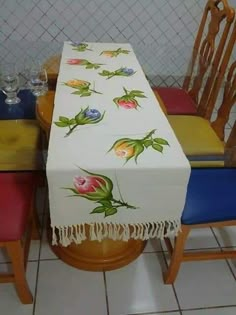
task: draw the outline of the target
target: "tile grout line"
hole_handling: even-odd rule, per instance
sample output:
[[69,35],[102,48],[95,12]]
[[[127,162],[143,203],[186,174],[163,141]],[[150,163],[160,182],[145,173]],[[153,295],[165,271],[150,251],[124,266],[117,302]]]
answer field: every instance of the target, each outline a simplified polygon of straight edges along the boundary
[[[229,259],[224,259],[224,260],[226,263],[235,281],[236,281],[236,275],[234,273],[233,269],[230,264],[228,260]],[[234,248],[234,246],[230,247],[229,246],[227,247],[222,247],[219,241],[218,240],[214,230],[212,228],[212,232],[216,239],[218,244],[219,244],[220,250],[223,251],[225,251],[222,249],[227,248]]]
[[235,308],[236,307],[236,303],[235,305],[234,304],[230,305],[214,306],[205,307],[191,308],[182,309],[182,311],[186,312],[187,311],[192,311],[203,310],[214,309],[212,310],[217,309],[233,308]]
[[143,313],[131,313],[126,315],[156,315],[160,314],[160,315],[164,314],[168,314],[166,315],[176,313],[176,315],[180,315],[178,314],[182,315],[181,311],[177,310],[173,310],[175,311],[162,311]]
[[109,308],[108,294],[107,287],[106,277],[106,273],[107,272],[103,271],[103,276],[105,291],[106,305],[107,311],[107,315],[110,315]]
[[[235,281],[236,281],[236,275],[235,275],[231,266],[228,260],[229,259],[224,259],[224,260],[226,263]],[[213,234],[218,244],[221,251],[223,251],[223,248],[228,248],[226,247],[222,247],[219,241],[218,240],[218,239],[214,231],[215,230],[211,228]]]
[[47,190],[46,188],[43,204],[42,222],[42,227],[40,233],[41,231],[40,238],[40,243],[38,255],[38,263],[37,267],[36,280],[34,293],[34,297],[33,310],[32,315],[35,315],[36,307],[37,294],[38,286],[39,275],[40,263],[41,262],[40,259],[42,244],[43,234],[44,220],[46,215],[45,211],[45,207],[47,202]]
[[[174,284],[171,284],[173,292],[174,292],[174,295],[178,306],[178,310],[180,313],[180,315],[182,315],[181,307],[180,304],[177,294]],[[162,249],[162,255],[164,262],[165,265],[168,270],[168,263],[166,257],[165,252],[163,249],[163,245],[161,241],[160,244],[160,245]],[[168,252],[168,251],[166,252],[167,254]]]

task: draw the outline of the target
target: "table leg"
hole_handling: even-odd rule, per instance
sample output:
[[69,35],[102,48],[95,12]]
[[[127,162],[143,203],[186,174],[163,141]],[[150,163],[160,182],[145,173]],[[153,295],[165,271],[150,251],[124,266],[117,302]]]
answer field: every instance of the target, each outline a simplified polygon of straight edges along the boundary
[[[142,252],[146,244],[146,241],[136,240],[132,239],[126,242],[122,241],[114,241],[110,239],[106,239],[100,242],[96,241],[92,241],[88,239],[77,245],[73,243],[67,247],[64,247],[60,245],[55,246],[51,246],[52,251],[64,262],[70,265],[79,269],[91,271],[105,271],[117,269],[122,267],[128,264],[137,258]],[[51,245],[51,229],[52,228],[48,227],[48,236],[49,242]]]

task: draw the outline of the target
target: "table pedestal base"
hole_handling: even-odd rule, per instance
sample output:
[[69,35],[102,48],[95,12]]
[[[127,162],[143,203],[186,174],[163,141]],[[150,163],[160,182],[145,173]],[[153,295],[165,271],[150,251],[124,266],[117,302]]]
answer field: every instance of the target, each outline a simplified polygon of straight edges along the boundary
[[[106,239],[101,242],[88,240],[83,241],[80,245],[72,244],[67,247],[64,247],[59,245],[55,246],[51,246],[52,251],[56,254],[59,259],[68,264],[79,269],[90,271],[105,271],[117,269],[122,267],[128,264],[137,258],[142,252],[146,244],[146,241],[136,240],[132,240],[132,239],[127,242],[121,241],[114,241],[110,239]],[[51,243],[51,229],[48,229],[48,234],[50,245]]]

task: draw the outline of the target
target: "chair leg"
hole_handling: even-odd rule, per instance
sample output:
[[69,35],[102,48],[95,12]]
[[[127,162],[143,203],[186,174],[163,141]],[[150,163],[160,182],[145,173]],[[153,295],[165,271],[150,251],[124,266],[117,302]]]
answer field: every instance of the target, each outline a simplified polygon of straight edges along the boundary
[[181,264],[185,245],[186,240],[188,235],[190,231],[190,229],[188,226],[182,225],[182,232],[180,232],[175,241],[175,244],[173,252],[171,256],[171,260],[167,271],[164,275],[164,283],[167,284],[172,284],[175,280]]
[[21,243],[20,239],[19,241],[9,242],[6,246],[7,251],[12,263],[13,270],[14,274],[14,279],[15,279],[14,283],[16,288],[16,290],[20,299],[23,304],[29,304],[33,303],[33,298],[28,285],[26,278],[24,264],[24,250],[21,244]]

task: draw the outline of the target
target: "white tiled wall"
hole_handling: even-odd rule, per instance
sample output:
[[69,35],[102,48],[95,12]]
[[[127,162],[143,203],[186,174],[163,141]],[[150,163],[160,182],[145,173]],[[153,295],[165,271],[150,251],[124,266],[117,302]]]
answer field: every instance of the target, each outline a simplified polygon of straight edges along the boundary
[[[0,0],[0,49],[1,61],[10,61],[17,58],[20,65],[25,58],[29,56],[43,60],[51,54],[60,53],[63,41],[68,40],[79,41],[130,42],[133,46],[140,61],[147,75],[156,82],[167,78],[167,84],[172,84],[173,78],[168,78],[169,74],[175,77],[184,75],[195,36],[206,0]],[[236,5],[236,0],[228,0],[231,4]]]

